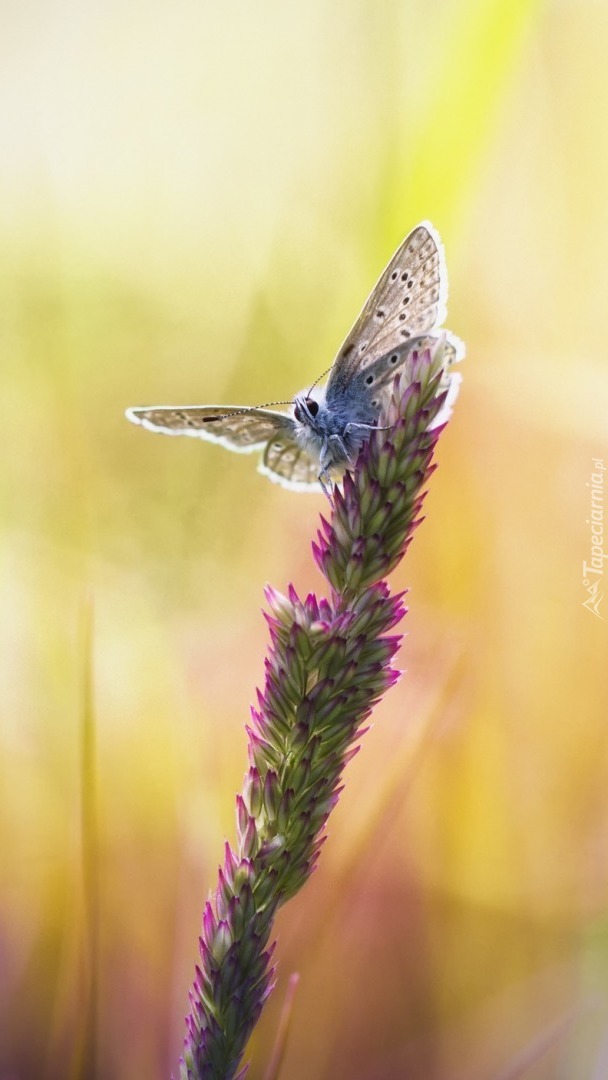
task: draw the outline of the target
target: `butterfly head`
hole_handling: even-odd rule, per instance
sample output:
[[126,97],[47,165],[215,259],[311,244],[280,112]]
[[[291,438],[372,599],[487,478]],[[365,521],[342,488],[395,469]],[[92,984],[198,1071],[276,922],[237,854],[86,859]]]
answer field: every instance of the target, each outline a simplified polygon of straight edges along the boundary
[[315,419],[318,415],[320,406],[319,402],[314,398],[310,396],[302,396],[295,398],[293,414],[295,419],[300,423],[306,424],[314,428],[315,424]]
[[314,395],[310,389],[304,391],[295,397],[293,407],[294,435],[295,440],[300,447],[315,460],[319,460],[320,456],[325,453],[328,442],[343,426],[340,422],[336,423],[336,417],[328,407],[325,397],[324,388],[317,388]]

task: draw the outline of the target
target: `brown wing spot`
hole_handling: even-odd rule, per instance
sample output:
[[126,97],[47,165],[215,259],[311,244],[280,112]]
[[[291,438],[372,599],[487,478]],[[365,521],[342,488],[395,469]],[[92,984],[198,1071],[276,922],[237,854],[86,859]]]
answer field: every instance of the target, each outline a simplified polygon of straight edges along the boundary
[[372,385],[374,381],[374,376],[371,374],[367,376],[366,380],[365,380],[367,385]]
[[380,309],[376,311],[376,317],[380,320],[384,319],[386,314],[384,310]]
[[407,305],[410,301],[410,296],[408,295],[406,295],[402,301],[403,305]]
[[406,329],[402,329],[401,332],[401,336],[405,338],[410,338],[411,334],[410,330]]
[[398,354],[395,353],[391,355],[390,359],[390,363],[393,365],[397,363],[399,358]]
[[396,281],[398,277],[399,273],[399,271],[400,270],[396,269],[391,273],[390,278],[391,281]]
[[[200,418],[202,423],[214,422],[218,420],[222,419],[222,417],[218,415],[219,416],[202,417]],[[189,420],[183,414],[181,418],[191,425],[194,422]]]
[[401,279],[403,282],[407,282],[408,278],[408,274],[409,273],[405,272],[401,275]]
[[410,289],[413,287],[414,283],[414,279],[413,278],[408,281],[407,288]]
[[363,341],[360,345],[359,349],[359,353],[363,353],[366,350],[368,343],[367,341]]
[[406,314],[402,312],[403,313],[400,313],[398,317],[400,321],[404,321],[406,318]]

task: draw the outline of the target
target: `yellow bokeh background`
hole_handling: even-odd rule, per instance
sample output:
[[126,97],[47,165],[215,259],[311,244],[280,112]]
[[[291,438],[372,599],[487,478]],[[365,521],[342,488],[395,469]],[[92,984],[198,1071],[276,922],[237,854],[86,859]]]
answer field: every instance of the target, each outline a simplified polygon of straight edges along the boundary
[[379,708],[331,822],[318,873],[278,917],[278,984],[249,1047],[252,1080],[265,1077],[290,972],[301,973],[281,1076],[286,1080],[455,1080],[516,1077],[598,1079],[608,1054],[608,594],[596,615],[584,607],[592,458],[608,463],[608,360],[601,321],[608,290],[607,6],[597,0],[384,0],[380,3],[108,3],[7,5],[0,48],[1,641],[0,820],[0,1079],[161,1078],[176,1070],[203,906],[234,825],[234,800],[246,767],[245,722],[264,668],[263,585],[323,590],[309,550],[324,496],[292,494],[268,483],[247,459],[192,440],[159,439],[123,420],[129,404],[196,402],[255,403],[287,398],[327,368],[373,283],[404,234],[422,218],[431,219],[445,241],[450,279],[449,326],[467,342],[461,398],[440,446],[423,524],[392,585],[411,589],[400,665],[408,672]]

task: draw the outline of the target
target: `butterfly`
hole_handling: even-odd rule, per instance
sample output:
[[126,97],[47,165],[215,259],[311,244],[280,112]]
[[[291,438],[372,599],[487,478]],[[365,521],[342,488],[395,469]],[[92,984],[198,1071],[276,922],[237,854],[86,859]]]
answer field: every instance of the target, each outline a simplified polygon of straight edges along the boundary
[[127,419],[157,433],[203,438],[240,453],[261,452],[260,471],[283,486],[297,490],[328,490],[329,478],[352,464],[360,447],[381,420],[383,408],[387,405],[396,372],[407,370],[408,358],[444,338],[444,384],[449,387],[449,399],[455,395],[460,377],[450,373],[451,365],[464,356],[464,345],[447,331],[438,331],[446,315],[447,277],[443,248],[439,235],[429,222],[422,222],[408,234],[383,272],[331,366],[325,387],[316,384],[294,397],[291,406],[289,413],[263,407],[198,405],[135,407],[127,409]]

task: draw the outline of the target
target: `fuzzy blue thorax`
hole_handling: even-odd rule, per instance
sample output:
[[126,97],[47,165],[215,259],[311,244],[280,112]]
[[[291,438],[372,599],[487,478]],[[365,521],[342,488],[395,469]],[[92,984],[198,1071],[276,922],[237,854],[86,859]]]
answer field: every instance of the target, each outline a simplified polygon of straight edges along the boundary
[[333,467],[343,467],[354,462],[357,454],[370,431],[377,423],[377,408],[370,405],[368,401],[354,402],[346,398],[334,402],[326,398],[326,389],[322,387],[302,393],[295,398],[293,414],[296,426],[295,435],[298,444],[309,454],[319,461],[322,473],[327,474]]

